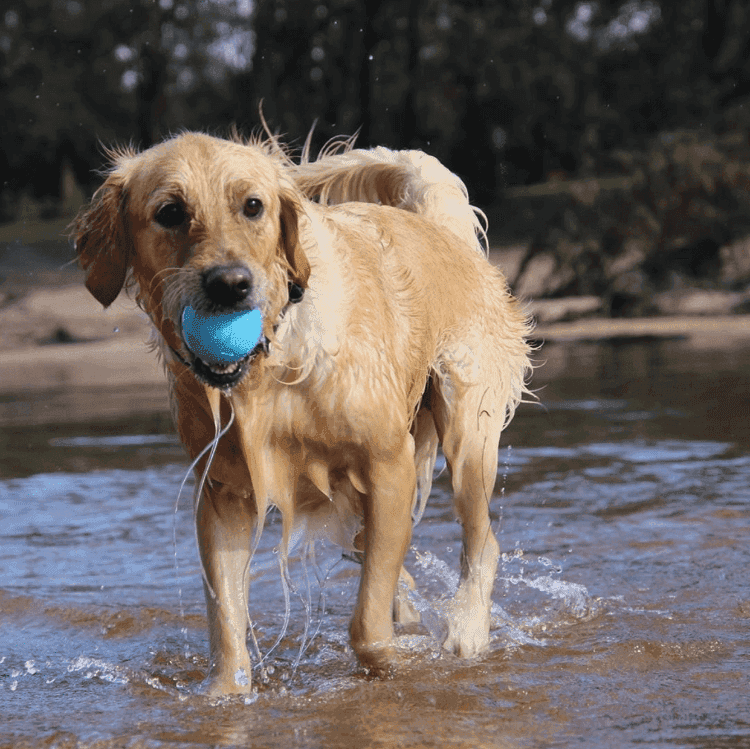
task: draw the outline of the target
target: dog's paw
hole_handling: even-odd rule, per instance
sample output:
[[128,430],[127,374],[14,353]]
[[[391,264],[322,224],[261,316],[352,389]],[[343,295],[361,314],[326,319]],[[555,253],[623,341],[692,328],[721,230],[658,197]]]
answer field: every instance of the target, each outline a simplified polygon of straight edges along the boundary
[[206,678],[198,687],[196,692],[201,695],[213,699],[237,695],[246,695],[252,692],[251,676],[249,670],[244,668],[237,668],[234,673],[224,672],[210,673]]
[[470,658],[479,654],[487,649],[489,644],[489,636],[479,632],[473,632],[457,631],[451,630],[442,647],[462,658]]
[[386,679],[393,677],[402,659],[396,647],[391,643],[381,643],[374,645],[352,645],[360,665],[365,672],[367,676]]
[[454,607],[448,623],[448,634],[443,644],[443,648],[463,658],[473,657],[487,649],[489,645],[489,633],[490,623],[489,616],[476,610],[468,610],[458,607]]

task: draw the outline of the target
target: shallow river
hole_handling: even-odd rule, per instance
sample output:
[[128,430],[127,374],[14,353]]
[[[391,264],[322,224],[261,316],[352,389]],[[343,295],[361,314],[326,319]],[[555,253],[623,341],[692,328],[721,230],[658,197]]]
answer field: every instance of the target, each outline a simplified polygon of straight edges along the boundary
[[415,605],[424,612],[422,633],[401,635],[405,665],[392,681],[369,680],[357,667],[345,634],[356,591],[358,568],[332,548],[319,549],[315,559],[294,564],[287,632],[274,647],[288,617],[274,549],[280,528],[272,517],[256,559],[250,599],[263,663],[253,675],[258,691],[250,699],[214,705],[193,693],[206,668],[207,634],[191,517],[191,483],[177,497],[187,464],[172,434],[162,391],[64,392],[0,399],[0,746],[99,747],[119,746],[378,747],[750,747],[750,341],[724,341],[720,336],[704,345],[678,340],[546,345],[534,380],[542,406],[524,405],[503,437],[493,511],[503,556],[495,584],[491,649],[480,658],[464,662],[439,650],[444,603],[455,587],[460,531],[451,513],[446,474],[438,476],[425,517],[415,530],[407,564],[419,584]]

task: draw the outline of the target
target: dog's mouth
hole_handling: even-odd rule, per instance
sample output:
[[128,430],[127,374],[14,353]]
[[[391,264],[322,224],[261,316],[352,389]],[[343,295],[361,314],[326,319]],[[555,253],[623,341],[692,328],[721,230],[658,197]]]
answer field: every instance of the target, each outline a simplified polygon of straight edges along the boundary
[[239,383],[246,374],[255,359],[262,353],[268,353],[269,347],[268,339],[263,336],[255,349],[241,359],[227,363],[209,363],[194,355],[191,361],[188,365],[199,380],[212,387],[225,390],[231,389]]
[[253,356],[249,355],[240,360],[225,364],[208,363],[196,357],[191,364],[191,368],[198,379],[213,387],[220,389],[228,389],[234,387],[243,377]]
[[[182,344],[181,349],[188,355],[184,356],[173,348],[172,352],[184,365],[190,369],[199,381],[217,389],[228,390],[236,386],[247,373],[256,358],[261,354],[270,354],[270,341],[262,331],[261,325],[263,320],[262,312],[255,308],[235,311],[246,324],[258,326],[250,329],[252,333],[243,337],[242,329],[230,344],[219,353],[239,353],[237,342],[250,340],[250,345],[257,340],[253,348],[245,355],[230,361],[226,361],[216,355],[211,336],[205,337],[205,331],[195,326],[195,310],[188,305],[183,310],[178,329]],[[289,281],[289,303],[280,311],[279,320],[283,318],[289,307],[302,301],[304,289],[296,283]],[[226,345],[227,339],[221,335],[218,340]],[[189,325],[189,332],[186,332],[185,325]],[[278,322],[272,328],[276,331]],[[258,317],[254,318],[254,312]]]
[[232,309],[216,314],[209,314],[195,310],[191,305],[186,305],[180,316],[179,335],[185,356],[175,353],[200,381],[219,389],[227,390],[237,385],[247,372],[252,361],[261,353],[268,353],[269,341],[262,332],[263,317],[260,309]]

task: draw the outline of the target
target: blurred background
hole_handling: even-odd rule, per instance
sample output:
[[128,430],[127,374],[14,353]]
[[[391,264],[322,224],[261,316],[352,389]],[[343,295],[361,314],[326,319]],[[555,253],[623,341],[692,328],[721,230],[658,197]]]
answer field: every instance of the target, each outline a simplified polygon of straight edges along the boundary
[[[143,148],[186,127],[226,135],[233,124],[245,135],[258,129],[260,102],[271,128],[299,147],[314,122],[316,148],[333,136],[358,132],[358,145],[425,149],[466,180],[473,201],[488,213],[493,247],[506,249],[505,266],[514,289],[524,298],[586,297],[598,314],[627,315],[748,311],[750,275],[750,141],[750,3],[745,0],[597,0],[523,0],[459,2],[440,0],[67,0],[6,0],[0,13],[0,216],[4,253],[20,237],[26,246],[47,236],[59,237],[61,228],[100,181],[104,145],[130,143]],[[29,236],[31,222],[42,236]]]

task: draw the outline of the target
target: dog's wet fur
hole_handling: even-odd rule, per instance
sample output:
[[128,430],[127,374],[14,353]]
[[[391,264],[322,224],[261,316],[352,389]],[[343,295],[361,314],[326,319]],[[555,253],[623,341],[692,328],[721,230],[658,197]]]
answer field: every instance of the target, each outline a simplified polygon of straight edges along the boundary
[[[362,556],[361,582],[350,629],[352,646],[363,666],[382,673],[397,665],[393,622],[419,618],[397,586],[399,579],[411,582],[402,566],[414,519],[419,517],[429,494],[436,451],[441,444],[451,476],[455,508],[463,529],[460,585],[454,599],[445,647],[466,658],[481,652],[489,643],[491,595],[500,549],[490,527],[489,504],[496,476],[499,436],[525,392],[529,370],[529,322],[483,249],[481,224],[460,180],[433,158],[418,151],[358,150],[345,143],[294,164],[275,137],[247,142],[187,132],[140,153],[127,149],[113,152],[111,171],[74,227],[77,250],[91,293],[106,307],[129,285],[153,323],[166,368],[177,430],[201,477],[195,510],[210,632],[210,669],[204,689],[215,696],[250,691],[248,579],[250,561],[269,506],[277,506],[283,519],[283,555],[296,538],[327,537]],[[263,345],[237,362],[219,365],[202,362],[184,345],[180,318],[187,304],[198,310],[260,309],[263,320]],[[216,444],[209,466],[205,449],[232,418],[231,426]]]

